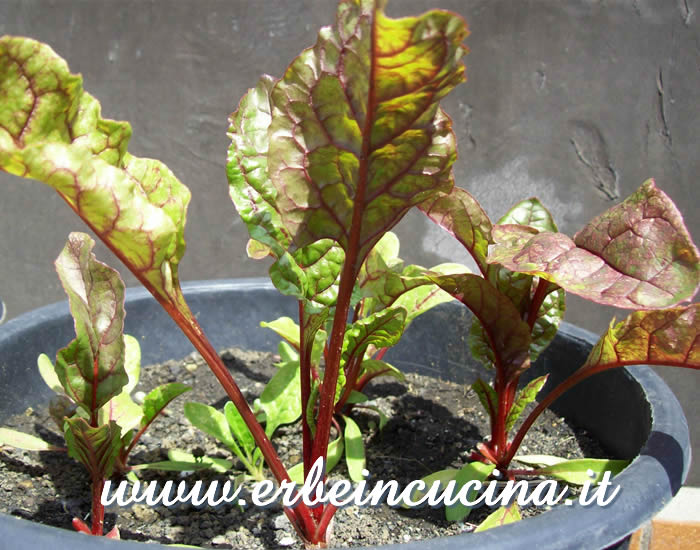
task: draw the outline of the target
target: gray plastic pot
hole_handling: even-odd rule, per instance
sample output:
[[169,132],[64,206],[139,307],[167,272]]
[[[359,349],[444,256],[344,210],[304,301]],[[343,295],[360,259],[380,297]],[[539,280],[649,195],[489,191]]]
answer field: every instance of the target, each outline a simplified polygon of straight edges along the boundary
[[[679,489],[687,473],[690,457],[688,429],[681,407],[665,383],[646,366],[617,370],[595,376],[568,392],[554,405],[558,412],[595,435],[607,449],[621,458],[636,458],[630,466],[613,481],[622,487],[616,499],[606,507],[561,506],[537,517],[486,532],[395,545],[387,548],[407,550],[531,548],[543,549],[603,549],[619,542],[662,508]],[[187,301],[216,348],[232,346],[275,350],[277,340],[271,331],[259,328],[259,321],[295,314],[297,303],[278,294],[268,282],[254,279],[191,283],[184,288]],[[41,405],[51,395],[36,370],[36,356],[43,351],[51,356],[73,338],[73,325],[66,302],[34,310],[0,327],[0,424],[10,415]],[[401,370],[435,375],[470,384],[484,370],[470,358],[464,339],[471,320],[467,310],[453,302],[436,308],[416,320],[398,345],[386,357]],[[193,351],[191,345],[153,299],[142,289],[126,291],[126,332],[140,337],[144,365],[183,356]],[[168,547],[126,541],[116,542],[29,522],[15,517],[0,514],[0,548],[17,550],[96,549],[147,550]],[[530,377],[551,371],[549,386],[553,385],[583,362],[596,336],[565,323],[553,343],[529,373]]]

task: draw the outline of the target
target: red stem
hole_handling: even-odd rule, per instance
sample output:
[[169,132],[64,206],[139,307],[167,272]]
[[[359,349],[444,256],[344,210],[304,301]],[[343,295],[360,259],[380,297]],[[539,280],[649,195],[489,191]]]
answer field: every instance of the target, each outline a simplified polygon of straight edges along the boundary
[[100,477],[92,480],[92,502],[91,525],[91,534],[97,536],[103,536],[104,514],[104,507],[101,501],[101,497],[104,484],[104,478]]
[[[523,423],[516,434],[503,461],[506,467],[511,462],[517,451],[524,437],[534,422],[543,411],[565,392],[572,387],[587,378],[597,373],[619,367],[640,365],[640,361],[634,362],[629,361],[611,364],[598,365],[583,369],[578,370],[562,382],[547,395],[533,410],[528,416]],[[658,361],[646,359],[643,364],[649,365],[679,367],[700,370],[700,367],[685,364],[676,362],[658,360]]]
[[306,413],[311,393],[311,368],[309,355],[306,351],[306,344],[304,338],[304,304],[301,299],[298,306],[299,314],[300,338],[300,375],[302,422],[302,440],[304,472],[304,479],[308,474],[312,465],[311,456],[312,436]]
[[548,281],[544,279],[540,278],[534,294],[530,303],[527,315],[527,322],[531,332],[537,319],[537,314],[547,294]]

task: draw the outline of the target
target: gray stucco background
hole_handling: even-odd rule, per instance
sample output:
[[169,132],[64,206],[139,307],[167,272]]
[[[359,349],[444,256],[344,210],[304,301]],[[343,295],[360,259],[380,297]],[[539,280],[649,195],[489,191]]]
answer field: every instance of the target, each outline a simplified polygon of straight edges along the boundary
[[[573,234],[590,218],[620,201],[651,176],[678,204],[695,239],[700,239],[698,175],[700,171],[700,29],[698,0],[393,0],[387,12],[400,16],[439,6],[464,15],[473,34],[466,41],[472,52],[466,57],[468,80],[444,101],[459,141],[459,158],[455,165],[456,182],[476,195],[492,218],[499,218],[515,201],[536,195],[551,209],[564,233]],[[247,233],[228,199],[225,171],[227,117],[262,72],[279,76],[296,54],[314,42],[318,27],[333,22],[334,0],[179,1],[153,0],[3,0],[0,4],[0,34],[27,35],[49,43],[84,79],[85,88],[101,101],[105,117],[130,121],[133,127],[132,154],[162,159],[193,192],[186,233],[188,249],[181,267],[182,280],[265,275],[267,265],[245,257]],[[0,173],[0,298],[5,303],[7,319],[64,297],[51,264],[71,231],[86,229],[50,188]],[[459,246],[417,214],[409,214],[396,230],[403,242],[403,258],[426,266],[445,261],[467,261]],[[683,402],[696,450],[700,448],[700,405],[697,400],[698,374],[683,369],[666,369],[662,374]],[[605,328],[614,311],[569,296],[567,320],[597,332]],[[99,245],[97,256],[117,267],[119,262]],[[700,485],[700,463],[691,470],[689,484]],[[128,285],[136,281],[121,268]]]

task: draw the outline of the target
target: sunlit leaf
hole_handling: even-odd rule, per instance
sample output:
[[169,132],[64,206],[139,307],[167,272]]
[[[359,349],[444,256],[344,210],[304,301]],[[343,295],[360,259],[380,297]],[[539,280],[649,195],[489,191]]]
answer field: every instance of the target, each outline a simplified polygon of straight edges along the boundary
[[[473,462],[465,465],[459,470],[455,477],[456,485],[455,490],[458,491],[470,481],[476,481],[483,483],[495,468],[494,464],[486,464],[479,462]],[[465,505],[458,501],[445,509],[447,521],[464,521],[469,515],[472,508]],[[477,491],[473,488],[468,491],[467,499],[474,502]]]
[[505,428],[506,433],[511,430],[527,405],[535,401],[539,392],[547,381],[548,375],[545,375],[534,379],[527,384],[519,393],[512,406],[507,416]]
[[[603,476],[606,471],[610,471],[612,476],[616,475],[629,465],[630,461],[624,460],[598,459],[584,458],[586,459],[578,459],[568,460],[540,468],[538,472],[544,475],[577,485],[583,485],[586,481],[590,482],[597,483],[603,480]],[[590,471],[594,475],[589,475]]]
[[153,421],[163,410],[170,402],[180,395],[193,389],[179,382],[172,382],[157,387],[150,391],[146,396],[143,403],[143,418],[141,422],[143,427]]
[[516,522],[522,519],[519,508],[515,501],[508,506],[499,508],[490,514],[478,525],[474,531],[475,533],[487,530],[496,527]]
[[4,445],[31,451],[52,451],[59,450],[61,449],[35,436],[11,429],[7,428],[0,428],[0,446]]
[[278,426],[296,421],[301,416],[300,383],[300,371],[299,360],[284,364],[270,380],[265,387],[260,397],[260,405],[266,416],[266,424],[265,429],[267,436],[271,437]]
[[366,467],[365,450],[365,446],[359,426],[350,418],[344,415],[345,428],[344,433],[346,462],[350,479],[355,482],[363,481],[364,477],[362,470]]

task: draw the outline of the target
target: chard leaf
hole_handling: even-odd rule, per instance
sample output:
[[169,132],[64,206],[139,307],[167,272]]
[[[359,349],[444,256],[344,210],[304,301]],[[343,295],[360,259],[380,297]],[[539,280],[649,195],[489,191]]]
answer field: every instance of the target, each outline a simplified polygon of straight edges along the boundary
[[[588,481],[597,483],[603,480],[603,476],[606,471],[610,471],[613,476],[619,474],[623,469],[629,465],[630,461],[625,460],[595,459],[586,458],[578,459],[568,460],[540,468],[537,472],[572,484],[581,485]],[[588,475],[589,470],[593,472],[593,476]]]
[[270,322],[261,322],[259,326],[270,329],[286,340],[298,351],[300,343],[299,338],[299,325],[289,317],[282,317]]
[[130,335],[124,333],[124,344],[125,348],[124,363],[124,367],[128,377],[128,381],[122,390],[124,392],[130,394],[135,388],[140,377],[141,361],[141,353],[140,346],[137,339]]
[[220,458],[205,456],[207,455],[197,458],[193,454],[177,449],[170,449],[167,456],[170,460],[175,462],[198,463],[206,464],[211,469],[220,473],[224,473],[233,467],[233,463],[228,460]]
[[233,403],[234,402],[229,401],[225,404],[224,411],[225,416],[231,430],[231,432],[239,443],[243,451],[247,456],[251,456],[256,447],[254,439],[250,431],[245,422]]
[[[317,43],[294,60],[279,83],[264,82],[246,96],[231,120],[232,151],[229,156],[229,181],[247,204],[238,210],[252,221],[246,211],[258,207],[263,220],[301,247],[327,237],[336,241],[346,252],[352,250],[354,272],[383,232],[394,226],[410,207],[428,198],[435,190],[448,190],[452,185],[450,169],[455,157],[454,139],[448,118],[439,109],[436,103],[464,78],[460,60],[465,51],[460,41],[468,34],[463,21],[446,12],[435,11],[416,18],[388,19],[377,2],[366,0],[346,0],[339,5],[336,26],[322,29]],[[267,235],[250,234],[268,246],[286,249],[285,238],[262,239]],[[242,136],[252,130],[252,137],[247,144]]]
[[227,420],[224,414],[212,407],[198,402],[188,402],[184,404],[184,413],[189,422],[202,431],[220,441],[229,448],[240,458],[242,455],[241,451],[232,434]]
[[342,351],[341,367],[355,357],[359,358],[363,357],[368,346],[372,345],[378,348],[394,346],[399,340],[405,328],[406,310],[402,308],[390,308],[378,312],[366,318],[355,321],[345,332]]
[[55,263],[57,272],[68,297],[77,338],[57,353],[56,373],[68,396],[90,413],[95,412],[112,398],[120,393],[129,380],[124,365],[125,345],[122,333],[124,316],[124,286],[117,272],[106,265],[97,261],[91,251],[95,243],[87,234],[71,233],[68,242]]
[[329,239],[323,239],[294,251],[293,256],[297,264],[304,273],[306,280],[306,294],[302,297],[311,303],[306,305],[306,309],[309,313],[316,312],[320,309],[336,306],[339,280],[345,257],[344,251]]
[[495,419],[498,408],[498,397],[495,391],[490,384],[479,378],[473,383],[471,387],[476,394],[479,400],[491,419]]
[[556,224],[551,214],[537,198],[533,197],[520,202],[513,207],[499,220],[498,224],[513,224],[532,227],[539,231],[558,232]]
[[555,289],[549,292],[545,297],[536,315],[536,318],[532,328],[530,349],[531,361],[535,361],[539,356],[548,346],[557,334],[560,323],[563,319],[565,311],[565,291],[557,286],[550,283],[550,287]]
[[509,412],[506,421],[505,430],[507,434],[512,428],[522,413],[525,407],[536,399],[537,395],[547,381],[548,375],[545,375],[540,377],[536,378],[531,381],[520,391]]
[[143,417],[141,421],[141,427],[146,426],[152,422],[165,408],[170,402],[180,395],[193,389],[179,382],[173,382],[158,386],[149,392],[146,396],[143,403]]
[[343,416],[345,423],[344,435],[346,460],[349,476],[352,481],[357,482],[364,480],[362,472],[366,465],[364,441],[359,426],[350,417]]
[[541,277],[585,298],[598,303],[631,309],[658,309],[668,307],[693,297],[700,281],[700,264],[698,250],[692,242],[681,216],[672,201],[649,180],[627,199],[596,218],[575,236],[573,240],[563,234],[547,232],[533,235],[528,241],[526,234],[516,225],[495,226],[492,233],[496,246],[488,262],[501,264],[511,270]]
[[366,395],[356,390],[352,390],[346,402],[348,404],[356,404],[365,403],[370,400]]
[[527,324],[521,320],[520,315],[510,300],[498,291],[485,279],[473,274],[431,276],[432,280],[444,290],[463,303],[471,310],[484,328],[493,352],[497,368],[502,369],[508,381],[518,376],[529,367],[530,330]]
[[31,451],[56,451],[61,449],[35,436],[11,429],[7,428],[0,428],[0,446],[4,445]]
[[[339,437],[329,443],[328,448],[325,467],[326,474],[330,473],[334,467],[338,464],[343,455],[344,446],[343,442],[343,438]],[[304,481],[304,467],[302,462],[288,469],[288,474],[291,480],[298,485],[302,485]]]
[[300,383],[300,366],[298,359],[296,361],[288,362],[280,367],[278,371],[270,380],[265,387],[260,397],[260,405],[266,416],[266,434],[270,439],[278,426],[296,421],[301,416]]
[[153,160],[135,158],[126,151],[131,129],[128,123],[102,119],[98,100],[83,91],[81,76],[71,74],[66,63],[50,47],[30,39],[6,36],[0,39],[0,95],[7,99],[0,108],[0,169],[22,177],[39,180],[53,187],[70,206],[129,268],[144,285],[160,299],[169,302],[188,319],[192,319],[179,287],[178,265],[185,249],[184,234],[185,216],[190,194],[163,163]]
[[479,532],[496,527],[519,521],[522,519],[519,508],[516,502],[513,502],[512,504],[506,507],[501,507],[490,514],[477,526],[474,532]]
[[536,466],[549,466],[563,462],[564,462],[568,459],[551,455],[520,455],[516,456],[512,459],[525,464]]
[[621,322],[616,324],[612,321],[609,329],[599,340],[590,353],[584,365],[578,371],[597,370],[618,366],[641,364],[681,366],[700,369],[700,304],[692,304],[685,307],[673,308],[661,311],[642,311],[634,312]]
[[360,374],[363,375],[368,375],[381,376],[379,375],[390,376],[401,381],[405,380],[405,375],[395,367],[382,360],[370,359],[366,359],[362,362]]
[[124,368],[128,377],[128,382],[122,389],[121,393],[107,402],[100,410],[98,420],[100,424],[113,420],[120,426],[122,434],[126,434],[142,421],[143,413],[142,408],[133,401],[130,394],[137,385],[140,373],[140,364],[141,358],[140,347],[137,340],[129,335],[124,335],[125,352],[124,359]]
[[56,373],[54,364],[48,356],[42,353],[37,357],[37,364],[40,375],[49,388],[50,388],[56,393],[60,395],[65,393],[60,381]]
[[93,428],[82,418],[66,419],[64,426],[64,433],[69,455],[83,464],[90,474],[93,480],[110,477],[112,473],[114,463],[121,445],[121,434],[119,426],[113,421]]
[[472,256],[482,272],[486,274],[488,267],[486,259],[488,254],[488,246],[491,241],[491,229],[492,225],[486,213],[472,195],[465,190],[455,186],[451,191],[438,193],[418,206],[429,218],[456,238]]
[[196,471],[211,468],[211,464],[203,460],[207,457],[203,457],[201,461],[197,462],[193,461],[175,461],[171,460],[140,464],[131,467],[131,469],[136,471],[143,470],[174,471],[184,472],[191,471]]
[[[458,491],[469,482],[474,480],[483,483],[495,468],[494,464],[486,464],[479,462],[473,462],[465,465],[458,471],[455,477],[456,485],[454,490]],[[458,501],[454,505],[445,508],[447,521],[464,521],[469,515],[472,508],[465,505]],[[468,493],[467,499],[472,502],[477,492],[472,488]]]
[[275,203],[277,191],[269,180],[267,155],[269,146],[268,131],[271,119],[270,93],[276,81],[271,76],[263,75],[255,89],[250,90],[241,101],[237,110],[229,119],[230,126],[228,135],[232,140],[227,159],[227,172],[230,196],[239,214],[248,228],[251,238],[248,248],[248,255],[253,258],[261,258],[270,254],[279,259],[290,245],[292,238],[282,222]]
[[[444,490],[449,482],[455,479],[460,470],[456,469],[445,469],[430,474],[420,479],[426,484],[425,491],[421,491],[414,489],[410,497],[411,501],[415,502],[424,497],[436,481],[440,481],[440,491]],[[408,508],[405,502],[400,505],[404,508]]]

